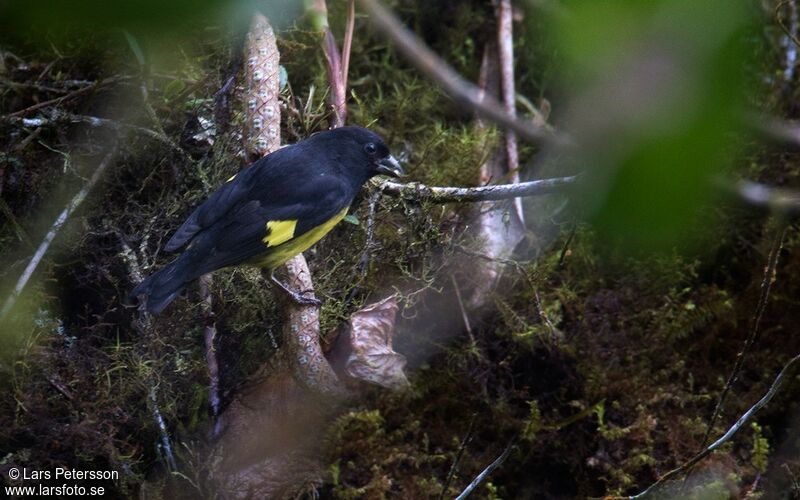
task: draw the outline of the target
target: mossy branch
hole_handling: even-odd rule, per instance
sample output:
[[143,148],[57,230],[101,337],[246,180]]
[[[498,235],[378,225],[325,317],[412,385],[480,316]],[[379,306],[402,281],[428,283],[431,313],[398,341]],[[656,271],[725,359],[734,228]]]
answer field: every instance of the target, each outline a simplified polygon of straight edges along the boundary
[[388,181],[380,185],[379,189],[386,195],[421,200],[436,203],[469,202],[494,201],[563,192],[577,181],[579,176],[571,176],[537,180],[512,184],[505,184],[476,187],[432,187],[417,183],[399,183]]
[[[391,196],[422,200],[434,203],[458,203],[492,201],[565,192],[571,186],[579,180],[581,174],[571,176],[559,177],[523,182],[516,184],[504,184],[475,187],[435,187],[417,183],[400,183],[389,181],[382,183],[378,187],[382,193]],[[718,181],[713,184],[718,190],[756,208],[765,209],[777,215],[791,219],[800,216],[800,191],[772,187],[750,181],[743,180],[738,182]]]

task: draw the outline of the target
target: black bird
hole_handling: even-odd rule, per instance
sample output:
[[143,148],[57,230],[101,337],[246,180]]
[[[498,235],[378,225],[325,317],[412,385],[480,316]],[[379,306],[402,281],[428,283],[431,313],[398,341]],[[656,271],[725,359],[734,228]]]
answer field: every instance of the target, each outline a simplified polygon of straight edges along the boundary
[[146,295],[146,307],[152,314],[159,314],[194,279],[217,269],[239,265],[250,265],[268,269],[274,282],[300,303],[319,303],[290,289],[274,277],[274,270],[294,256],[308,249],[344,218],[350,205],[364,183],[373,176],[382,174],[397,177],[403,175],[403,170],[379,135],[360,127],[342,127],[315,134],[303,141],[280,149],[258,160],[225,183],[191,214],[164,247],[168,251],[184,250],[178,257],[162,269],[149,276],[130,293],[134,296]]

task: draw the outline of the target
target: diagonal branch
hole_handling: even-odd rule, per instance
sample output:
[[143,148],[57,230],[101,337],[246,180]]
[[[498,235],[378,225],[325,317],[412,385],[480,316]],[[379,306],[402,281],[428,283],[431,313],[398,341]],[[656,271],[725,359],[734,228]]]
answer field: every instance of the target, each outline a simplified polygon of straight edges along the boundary
[[800,359],[800,355],[797,355],[786,364],[775,379],[767,393],[755,404],[749,409],[729,428],[727,432],[713,443],[678,468],[674,469],[666,474],[639,494],[628,497],[615,497],[620,498],[636,499],[643,498],[653,493],[656,489],[667,481],[690,469],[700,461],[731,439],[742,427],[746,423],[775,396],[781,387],[784,379],[786,375],[795,363]]
[[761,284],[759,296],[750,332],[737,356],[734,366],[720,395],[709,422],[701,447],[706,445],[722,410],[726,398],[742,370],[744,359],[755,342],[759,332],[761,323],[767,304],[772,284],[776,275],[778,259],[782,248],[788,226],[781,221],[773,240]]
[[0,319],[4,318],[10,311],[45,255],[61,228],[72,213],[77,209],[97,183],[106,169],[111,163],[117,149],[115,144],[102,160],[86,183],[59,215],[53,223],[17,282],[13,290],[0,311]]
[[78,89],[60,97],[38,103],[18,111],[5,115],[8,117],[21,117],[39,109],[50,106],[55,106],[59,105],[65,101],[71,99],[88,92],[96,90],[102,87],[119,81],[121,79],[117,77],[111,77],[98,82],[94,82],[84,87]]
[[567,144],[568,140],[530,122],[520,120],[505,112],[502,105],[494,98],[482,98],[479,88],[463,79],[460,75],[410,31],[402,26],[400,20],[377,0],[359,0],[362,7],[370,14],[372,21],[395,45],[400,52],[419,70],[437,83],[454,99],[469,106],[478,114],[508,129],[533,142]]
[[504,462],[514,447],[514,439],[507,446],[501,455],[481,472],[462,492],[455,500],[465,500],[486,477]]

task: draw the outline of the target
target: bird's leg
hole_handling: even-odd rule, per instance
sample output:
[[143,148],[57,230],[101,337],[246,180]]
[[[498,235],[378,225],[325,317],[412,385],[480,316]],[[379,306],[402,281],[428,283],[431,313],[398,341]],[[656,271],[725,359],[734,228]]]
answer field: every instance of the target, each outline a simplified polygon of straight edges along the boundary
[[275,272],[273,269],[270,273],[270,280],[291,297],[292,300],[301,305],[308,305],[321,306],[322,302],[318,299],[311,297],[305,297],[301,294],[307,291],[299,292],[295,291],[275,277]]

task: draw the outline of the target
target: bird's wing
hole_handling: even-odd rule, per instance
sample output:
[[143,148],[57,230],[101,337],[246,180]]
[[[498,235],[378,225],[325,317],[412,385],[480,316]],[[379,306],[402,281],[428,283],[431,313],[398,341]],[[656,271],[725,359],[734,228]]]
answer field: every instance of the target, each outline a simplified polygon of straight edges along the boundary
[[268,252],[270,247],[274,247],[298,237],[332,219],[351,203],[353,196],[348,184],[336,176],[326,175],[312,178],[283,192],[274,190],[264,191],[270,197],[249,200],[221,218],[206,230],[202,231],[190,249],[197,252],[198,267],[203,273],[248,261]]
[[259,169],[265,167],[269,157],[265,157],[257,164],[239,173],[210,195],[208,199],[198,207],[194,211],[179,228],[164,247],[166,251],[175,251],[186,245],[202,230],[209,227],[219,220],[230,210],[245,200],[252,186],[252,182]]

